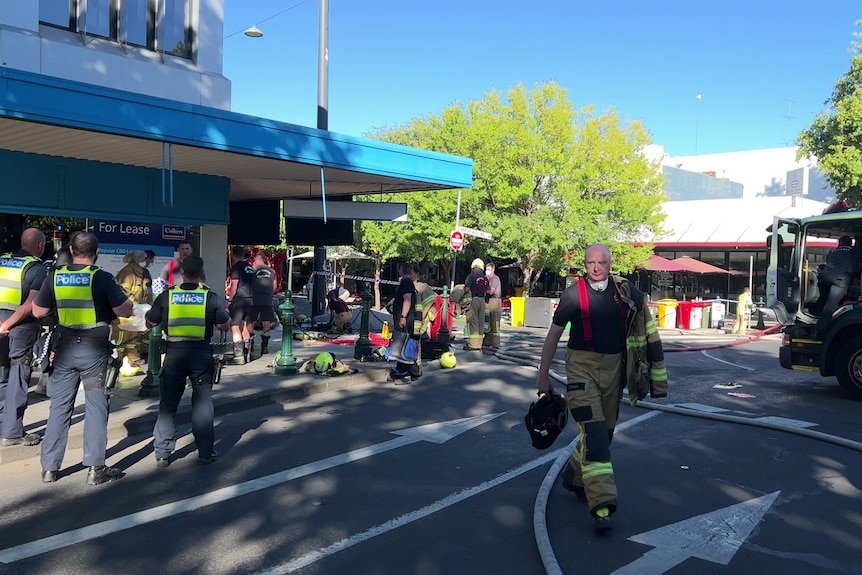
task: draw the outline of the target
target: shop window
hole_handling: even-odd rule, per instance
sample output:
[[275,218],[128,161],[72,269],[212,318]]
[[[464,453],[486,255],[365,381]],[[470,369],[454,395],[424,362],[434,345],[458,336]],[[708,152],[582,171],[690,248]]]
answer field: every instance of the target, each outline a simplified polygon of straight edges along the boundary
[[83,31],[88,35],[110,38],[116,35],[116,24],[112,25],[112,20],[115,20],[116,16],[114,0],[84,0],[83,8],[86,14],[86,27]]

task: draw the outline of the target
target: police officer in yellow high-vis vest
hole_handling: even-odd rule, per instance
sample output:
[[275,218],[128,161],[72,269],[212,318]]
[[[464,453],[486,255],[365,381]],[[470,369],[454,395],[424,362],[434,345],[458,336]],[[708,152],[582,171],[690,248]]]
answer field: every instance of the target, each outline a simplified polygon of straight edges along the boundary
[[0,339],[7,339],[9,361],[8,374],[0,380],[0,446],[23,445],[37,445],[42,438],[36,433],[24,433],[23,417],[27,406],[28,391],[32,370],[33,348],[40,332],[40,325],[31,314],[32,303],[41,288],[48,271],[40,259],[45,249],[45,235],[37,229],[28,227],[21,235],[21,251],[0,257]]
[[166,352],[160,384],[160,401],[158,417],[154,430],[154,449],[157,467],[167,467],[176,445],[176,412],[188,378],[192,385],[192,430],[198,452],[197,462],[203,465],[215,462],[219,458],[214,448],[214,412],[212,394],[215,367],[210,345],[214,324],[221,332],[230,330],[231,318],[220,298],[201,282],[204,264],[202,258],[188,255],[181,264],[182,284],[171,288],[159,295],[146,315],[147,327],[162,325],[166,347]]
[[51,483],[58,479],[67,444],[72,414],[79,382],[84,386],[85,398],[83,465],[88,467],[87,484],[97,485],[123,477],[123,471],[106,465],[107,427],[109,410],[108,371],[111,349],[109,338],[112,320],[133,315],[133,306],[112,275],[94,265],[98,255],[99,243],[92,233],[80,232],[69,241],[73,263],[51,270],[33,304],[33,316],[44,317],[55,311],[58,317],[54,361],[48,384],[50,410],[41,450],[42,482]]

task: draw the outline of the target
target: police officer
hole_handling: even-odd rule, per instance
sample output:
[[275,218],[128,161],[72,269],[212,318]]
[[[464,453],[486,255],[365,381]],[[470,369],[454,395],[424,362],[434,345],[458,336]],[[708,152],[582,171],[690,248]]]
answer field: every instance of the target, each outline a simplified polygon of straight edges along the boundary
[[201,283],[204,263],[199,256],[187,256],[181,264],[182,284],[171,288],[159,295],[146,315],[147,327],[162,325],[167,348],[160,385],[160,401],[158,417],[154,430],[154,448],[157,467],[167,467],[176,444],[176,411],[184,391],[187,377],[192,382],[192,429],[198,452],[198,463],[204,465],[215,462],[218,458],[214,445],[212,385],[214,377],[214,364],[210,344],[214,324],[222,331],[229,331],[232,320],[217,295]]
[[21,445],[37,445],[41,440],[39,434],[24,434],[23,416],[27,406],[27,399],[33,360],[33,347],[42,328],[31,314],[32,304],[47,274],[47,269],[40,259],[45,249],[45,235],[37,229],[28,227],[21,235],[21,250],[13,254],[7,254],[0,258],[0,325],[0,338],[8,339],[9,373],[7,383],[0,383],[0,433],[2,446]]
[[83,464],[88,468],[87,485],[97,485],[123,477],[122,470],[105,465],[109,406],[107,373],[111,352],[109,340],[111,322],[118,317],[132,316],[133,306],[111,274],[94,266],[99,250],[98,239],[91,233],[80,232],[70,240],[72,263],[53,270],[45,280],[33,304],[33,315],[39,318],[47,316],[56,310],[58,321],[53,369],[49,379],[50,410],[41,450],[42,482],[49,483],[57,480],[66,448],[72,413],[79,382],[83,384],[85,395],[84,444]]

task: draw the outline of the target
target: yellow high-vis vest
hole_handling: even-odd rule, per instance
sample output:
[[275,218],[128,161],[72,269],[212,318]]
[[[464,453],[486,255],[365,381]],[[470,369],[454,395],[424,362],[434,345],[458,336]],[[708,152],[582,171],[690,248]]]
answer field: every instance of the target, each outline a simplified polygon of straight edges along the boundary
[[0,309],[14,311],[22,304],[25,298],[25,294],[23,294],[23,280],[24,272],[31,263],[41,261],[33,256],[19,257],[15,257],[9,254],[0,257]]
[[92,265],[81,270],[73,271],[64,265],[55,272],[53,285],[59,320],[59,325],[72,329],[90,329],[106,325],[106,322],[98,322],[93,297],[93,279],[98,269]]
[[166,332],[168,341],[206,341],[206,302],[208,289],[199,287],[188,291],[174,285],[168,291],[168,319]]

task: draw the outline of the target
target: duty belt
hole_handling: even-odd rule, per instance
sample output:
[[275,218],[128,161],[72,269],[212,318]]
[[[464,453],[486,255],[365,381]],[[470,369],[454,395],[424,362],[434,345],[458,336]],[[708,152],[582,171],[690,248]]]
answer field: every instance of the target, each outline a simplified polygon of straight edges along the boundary
[[78,344],[86,346],[109,348],[111,344],[107,338],[100,338],[84,336],[65,335],[58,332],[57,335],[58,341],[58,345],[71,344]]

